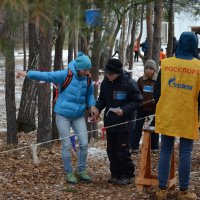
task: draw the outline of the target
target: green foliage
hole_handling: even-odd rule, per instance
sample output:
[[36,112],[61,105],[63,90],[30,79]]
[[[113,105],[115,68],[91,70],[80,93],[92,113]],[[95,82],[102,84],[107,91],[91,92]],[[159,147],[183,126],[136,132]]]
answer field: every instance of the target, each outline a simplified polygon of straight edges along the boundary
[[[182,0],[180,1],[174,0],[174,12],[180,13],[181,12],[191,13],[193,16],[197,16],[200,15],[200,11],[199,2],[200,4],[199,0]],[[165,0],[165,5],[169,4],[168,3],[168,2],[169,1]]]

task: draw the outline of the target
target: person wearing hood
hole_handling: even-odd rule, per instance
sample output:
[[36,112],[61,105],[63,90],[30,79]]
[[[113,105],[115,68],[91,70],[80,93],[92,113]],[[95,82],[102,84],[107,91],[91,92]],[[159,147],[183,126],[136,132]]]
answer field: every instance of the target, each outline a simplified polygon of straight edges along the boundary
[[197,198],[197,195],[193,192],[189,191],[189,187],[191,166],[192,153],[194,140],[198,140],[198,104],[199,100],[198,98],[200,90],[200,62],[198,59],[198,40],[197,35],[192,32],[183,32],[180,37],[177,49],[174,57],[167,58],[162,61],[156,84],[154,96],[157,102],[155,120],[155,132],[161,134],[161,147],[158,168],[159,190],[155,193],[158,200],[163,200],[167,198],[167,188],[170,169],[170,160],[174,147],[175,137],[180,138],[179,149],[179,192],[177,198],[179,200],[183,200],[188,199],[192,200]]
[[[84,116],[85,109],[87,105],[92,111],[96,103],[94,96],[94,85],[91,83],[89,86],[87,83],[88,78],[86,77],[90,74],[91,66],[91,62],[88,56],[80,52],[79,52],[75,60],[69,63],[68,68],[69,70],[65,70],[50,72],[41,72],[37,71],[19,72],[17,74],[17,78],[22,77],[26,77],[35,80],[39,80],[53,83],[57,84],[61,87],[65,81],[68,74],[70,69],[73,75],[71,81],[69,84],[63,91],[61,90],[55,104],[54,111],[56,114],[56,124],[58,128],[61,140],[62,148],[62,158],[66,175],[66,182],[74,184],[78,183],[77,177],[78,176],[82,182],[88,183],[92,181],[92,179],[86,170],[86,163],[88,147],[88,139],[87,128]],[[76,177],[73,171],[71,160],[71,150],[72,146],[70,138],[70,126],[74,130],[75,134],[78,138],[79,144],[78,156],[77,173]]]
[[[139,88],[142,94],[143,98],[143,102],[137,110],[137,119],[135,128],[131,133],[131,143],[132,153],[137,153],[141,150],[139,148],[140,142],[140,138],[141,140],[143,126],[145,121],[145,117],[149,116],[150,115],[154,115],[155,113],[156,104],[154,98],[153,94],[157,77],[157,71],[156,73],[157,68],[156,63],[154,60],[150,59],[148,60],[147,60],[144,66],[144,72],[143,76],[140,77],[137,82]],[[158,152],[159,148],[159,135],[155,133],[151,132],[151,146],[152,152]],[[154,120],[153,120],[151,125],[154,126]]]
[[105,69],[105,76],[100,88],[100,92],[96,107],[97,109],[95,113],[96,117],[98,117],[102,110],[105,109],[104,114],[104,124],[106,129],[107,137],[107,154],[110,162],[110,166],[111,176],[108,182],[117,184],[124,185],[131,183],[134,176],[134,172],[135,168],[134,164],[131,158],[130,147],[130,129],[135,118],[134,112],[139,106],[143,99],[138,87],[136,83],[125,70],[122,70],[123,66],[119,59],[112,58],[108,60]]

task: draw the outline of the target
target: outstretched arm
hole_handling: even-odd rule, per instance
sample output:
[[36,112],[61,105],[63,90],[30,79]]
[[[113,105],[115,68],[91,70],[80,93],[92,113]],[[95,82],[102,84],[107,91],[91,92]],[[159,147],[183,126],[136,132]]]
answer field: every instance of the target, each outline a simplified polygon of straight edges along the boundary
[[18,78],[22,77],[26,77],[27,76],[27,72],[25,71],[20,71],[22,72],[17,72],[16,78],[18,79]]
[[27,77],[33,80],[45,81],[48,82],[57,84],[62,85],[65,80],[67,76],[68,72],[67,70],[59,70],[61,71],[47,72],[35,71],[31,71],[27,72],[23,71],[17,73],[16,78],[25,77]]

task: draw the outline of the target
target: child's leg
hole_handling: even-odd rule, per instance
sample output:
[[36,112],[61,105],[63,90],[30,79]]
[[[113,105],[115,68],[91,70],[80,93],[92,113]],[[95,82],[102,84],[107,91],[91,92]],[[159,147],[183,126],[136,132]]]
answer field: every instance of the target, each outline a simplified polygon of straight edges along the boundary
[[117,163],[116,152],[117,154],[116,149],[116,136],[115,132],[109,132],[109,130],[107,130],[107,154],[110,162],[110,166],[111,176],[113,178],[118,178],[120,174],[119,173],[117,168],[117,164],[119,163]]
[[78,172],[82,171],[86,169],[86,162],[88,150],[88,133],[86,124],[84,116],[79,118],[75,119],[72,122],[72,127],[74,131],[78,138],[79,143],[78,160]]
[[65,173],[72,173],[73,171],[71,163],[71,152],[70,152],[72,145],[71,146],[71,141],[69,137],[70,137],[70,119],[67,118],[63,116],[56,114],[56,123],[59,133],[61,141],[62,147],[62,158],[64,166]]
[[[144,116],[145,118],[145,113],[140,110],[138,110],[137,113],[135,129],[132,131],[131,136],[131,147],[134,151],[135,150],[139,149],[139,145],[142,134],[142,130],[144,123],[145,119]],[[140,119],[141,118],[143,119]]]
[[129,148],[130,150],[130,140],[128,131],[122,131],[124,132],[119,132],[115,133],[117,137],[116,140],[116,147],[115,152],[116,150],[117,166],[118,170],[122,178],[123,177],[128,177],[130,178],[134,176],[134,172],[135,168],[134,164],[131,158],[131,154]]

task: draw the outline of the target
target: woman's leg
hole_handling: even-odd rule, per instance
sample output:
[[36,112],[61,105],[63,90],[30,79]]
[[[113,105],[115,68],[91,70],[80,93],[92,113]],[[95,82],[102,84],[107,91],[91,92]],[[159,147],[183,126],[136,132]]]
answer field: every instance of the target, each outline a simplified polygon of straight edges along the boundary
[[61,141],[62,147],[62,158],[64,166],[65,173],[72,173],[73,171],[71,163],[71,151],[70,153],[71,147],[71,142],[69,136],[70,138],[70,120],[67,118],[63,116],[56,114],[56,123],[59,133]]
[[159,188],[164,189],[166,189],[168,181],[170,169],[171,157],[174,146],[174,142],[175,138],[173,137],[168,136],[164,135],[161,135],[161,147],[159,161],[158,168],[158,172]]
[[180,190],[184,190],[188,189],[189,185],[190,176],[191,166],[191,157],[193,146],[193,140],[190,139],[180,138],[179,156],[179,178]]

